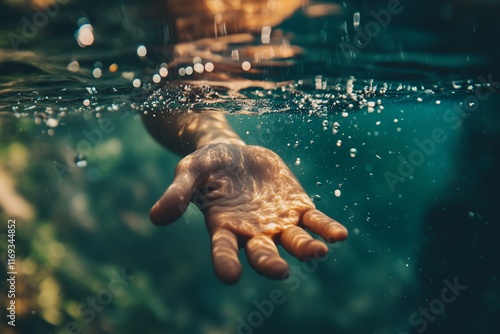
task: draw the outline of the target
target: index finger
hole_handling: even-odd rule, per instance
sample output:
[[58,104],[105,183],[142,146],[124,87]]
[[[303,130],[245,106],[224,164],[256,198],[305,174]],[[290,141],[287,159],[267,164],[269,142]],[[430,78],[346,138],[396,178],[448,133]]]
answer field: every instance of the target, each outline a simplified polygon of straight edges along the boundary
[[195,180],[193,176],[189,173],[179,173],[174,179],[172,183],[150,211],[150,220],[156,225],[166,225],[172,223],[179,218],[180,218],[188,206],[193,195]]

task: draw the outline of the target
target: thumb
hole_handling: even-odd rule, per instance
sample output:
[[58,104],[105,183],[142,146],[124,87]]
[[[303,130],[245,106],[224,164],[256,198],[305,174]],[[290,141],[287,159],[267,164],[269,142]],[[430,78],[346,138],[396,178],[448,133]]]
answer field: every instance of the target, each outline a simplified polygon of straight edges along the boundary
[[182,216],[190,202],[194,192],[195,180],[191,173],[181,173],[176,175],[172,183],[161,197],[152,208],[150,212],[150,219],[155,225],[164,226],[172,223]]

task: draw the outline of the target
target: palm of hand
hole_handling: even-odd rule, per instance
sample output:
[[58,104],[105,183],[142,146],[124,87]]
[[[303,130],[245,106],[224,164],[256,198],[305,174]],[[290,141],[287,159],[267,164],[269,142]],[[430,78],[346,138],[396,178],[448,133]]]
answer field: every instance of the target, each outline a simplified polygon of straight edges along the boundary
[[237,256],[239,245],[244,245],[250,265],[258,272],[270,278],[284,278],[289,270],[287,264],[279,255],[275,243],[280,243],[292,254],[300,259],[326,255],[327,247],[323,242],[313,239],[302,227],[308,228],[330,242],[344,240],[347,236],[347,231],[342,225],[315,209],[314,205],[285,163],[273,152],[260,146],[241,146],[226,144],[212,144],[198,150],[181,160],[177,168],[174,181],[151,211],[151,220],[158,225],[171,223],[180,217],[191,200],[204,212],[207,227],[212,239],[212,249],[214,268],[218,278],[227,283],[235,283],[241,275],[241,265]]

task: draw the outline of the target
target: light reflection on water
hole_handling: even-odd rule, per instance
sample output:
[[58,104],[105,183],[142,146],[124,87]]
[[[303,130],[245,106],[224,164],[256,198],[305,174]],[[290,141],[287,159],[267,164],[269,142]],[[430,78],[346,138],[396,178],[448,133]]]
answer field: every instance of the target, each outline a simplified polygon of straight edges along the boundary
[[[339,46],[339,42],[355,45],[350,28],[343,27],[353,19],[350,14],[354,7],[348,4],[326,3],[305,4],[299,1],[247,1],[245,5],[221,1],[205,2],[200,0],[187,7],[176,1],[167,2],[165,6],[151,1],[141,7],[131,4],[120,7],[122,17],[116,14],[117,7],[103,7],[99,16],[94,11],[99,9],[90,6],[88,14],[83,15],[73,7],[73,2],[59,8],[57,19],[38,28],[39,33],[16,53],[5,46],[0,50],[2,71],[0,112],[14,111],[19,116],[31,115],[35,112],[47,112],[43,107],[50,107],[52,113],[80,112],[84,109],[108,109],[116,106],[137,109],[149,109],[151,105],[140,106],[152,93],[166,94],[164,101],[155,105],[182,111],[220,110],[227,112],[255,112],[261,108],[266,112],[302,111],[304,105],[316,114],[354,108],[370,93],[398,95],[407,88],[417,94],[422,90],[447,90],[452,81],[475,80],[466,70],[487,64],[487,56],[479,54],[423,54],[409,50],[381,52],[379,41],[392,40],[400,27],[390,27],[370,39],[370,44],[359,48],[354,57]],[[316,111],[317,103],[309,102],[312,88],[334,101],[333,106]],[[423,44],[432,45],[435,35],[422,33],[419,38]],[[163,26],[167,28],[165,39],[158,40],[157,33],[149,33]],[[123,28],[116,36],[107,32],[121,24]],[[183,85],[198,92],[186,95]],[[38,8],[48,6],[52,1],[37,3]],[[44,40],[54,41],[47,45],[39,44]],[[357,85],[355,94],[351,91],[353,82]],[[65,28],[54,32],[52,26]],[[20,32],[6,30],[7,35]],[[135,24],[138,28],[135,32],[130,29]],[[403,82],[403,87],[398,87],[397,82]],[[296,97],[298,101],[285,102]],[[156,91],[165,86],[163,93]],[[354,19],[359,20],[359,10]],[[267,96],[271,102],[263,102]],[[168,14],[160,19],[162,13]]]

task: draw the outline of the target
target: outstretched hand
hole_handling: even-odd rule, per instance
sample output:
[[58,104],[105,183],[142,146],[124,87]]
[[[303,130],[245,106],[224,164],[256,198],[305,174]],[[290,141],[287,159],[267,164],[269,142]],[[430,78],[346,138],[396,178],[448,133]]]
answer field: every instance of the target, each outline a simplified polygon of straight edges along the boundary
[[191,201],[198,206],[205,216],[206,225],[212,241],[212,255],[214,270],[219,279],[228,284],[233,284],[239,280],[241,273],[241,265],[238,258],[238,247],[245,247],[249,264],[259,273],[270,278],[284,278],[288,273],[288,264],[279,255],[276,244],[281,244],[289,253],[302,260],[312,256],[320,257],[326,255],[328,249],[325,243],[310,236],[304,229],[305,228],[319,235],[329,243],[346,239],[347,231],[345,227],[316,209],[313,203],[288,167],[276,153],[260,146],[225,144],[220,143],[208,145],[199,149],[182,159],[176,168],[174,181],[151,210],[150,217],[155,225],[167,225],[180,218]]

